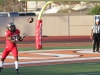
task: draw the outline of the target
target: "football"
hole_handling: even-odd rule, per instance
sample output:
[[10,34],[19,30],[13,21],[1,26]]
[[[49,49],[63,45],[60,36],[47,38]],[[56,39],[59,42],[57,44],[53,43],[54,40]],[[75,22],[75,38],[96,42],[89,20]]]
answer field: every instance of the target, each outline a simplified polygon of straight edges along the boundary
[[29,19],[28,17],[28,22],[31,23],[35,20],[31,17]]

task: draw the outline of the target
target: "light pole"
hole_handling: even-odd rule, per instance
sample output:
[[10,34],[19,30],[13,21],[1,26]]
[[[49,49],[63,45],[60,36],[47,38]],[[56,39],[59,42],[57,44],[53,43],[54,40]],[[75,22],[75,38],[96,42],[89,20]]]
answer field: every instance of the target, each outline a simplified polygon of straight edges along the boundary
[[27,1],[25,1],[25,6],[26,4],[25,8],[26,6],[26,14],[27,12]]
[[13,8],[12,9],[14,13],[14,0],[12,0],[12,6]]
[[4,13],[5,11],[5,0],[4,1]]

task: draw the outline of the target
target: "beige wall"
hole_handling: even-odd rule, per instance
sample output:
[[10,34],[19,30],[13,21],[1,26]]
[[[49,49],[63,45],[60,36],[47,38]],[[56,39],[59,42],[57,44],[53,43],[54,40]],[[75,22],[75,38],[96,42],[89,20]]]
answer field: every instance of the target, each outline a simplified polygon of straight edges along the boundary
[[43,22],[43,35],[52,36],[64,36],[68,35],[68,29],[67,31],[68,27],[68,17],[66,16],[45,16],[42,18]]
[[94,16],[70,16],[70,23],[69,21],[70,25],[69,23],[70,27],[70,35],[90,35],[91,28],[94,23]]
[[[43,31],[43,33],[42,31],[43,36],[69,36],[69,35],[71,36],[76,35],[74,36],[79,35],[77,36],[82,35],[90,35],[91,26],[94,24],[94,16],[65,16],[67,15],[63,16],[65,15],[61,16],[55,16],[49,15],[51,16],[44,16],[42,17],[43,23],[42,27]],[[30,24],[31,23],[27,23],[29,22],[27,21],[29,17],[15,17],[14,19],[14,23],[15,23],[17,28],[21,30],[21,36],[23,32],[24,34],[24,32],[28,34],[28,36],[35,36],[35,29],[36,21],[38,16],[34,16],[33,19],[34,17],[34,22]],[[9,22],[13,21],[13,18],[11,17],[0,17],[0,36],[4,36],[5,30],[6,30],[6,26]]]

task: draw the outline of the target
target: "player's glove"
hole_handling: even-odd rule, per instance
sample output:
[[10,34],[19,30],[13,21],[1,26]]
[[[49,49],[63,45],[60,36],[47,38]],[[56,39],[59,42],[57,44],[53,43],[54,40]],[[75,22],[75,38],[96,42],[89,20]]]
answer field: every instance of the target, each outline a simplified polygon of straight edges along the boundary
[[22,39],[23,39],[28,35],[26,33],[23,33]]
[[21,41],[26,37],[24,36],[27,36],[26,32],[25,34],[24,32],[23,36],[18,36],[16,39],[17,42],[18,40]]

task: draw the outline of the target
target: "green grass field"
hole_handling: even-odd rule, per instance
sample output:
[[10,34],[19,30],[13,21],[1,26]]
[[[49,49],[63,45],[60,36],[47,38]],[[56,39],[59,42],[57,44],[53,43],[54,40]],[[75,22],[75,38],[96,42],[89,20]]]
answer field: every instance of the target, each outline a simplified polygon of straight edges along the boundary
[[[33,66],[29,67],[22,67],[18,68],[20,69],[20,75],[100,75],[100,63],[96,62],[98,63],[84,63],[70,64],[66,64],[52,65],[39,66],[35,66],[31,67]],[[15,68],[4,68],[2,72],[1,71],[1,75],[9,75],[7,74],[12,75],[16,75],[16,73],[14,69]]]
[[[61,46],[49,47],[44,46],[41,50],[45,50],[58,49],[83,49],[92,48],[92,46]],[[27,47],[23,48],[24,47],[21,47],[17,49],[20,51],[27,51],[36,50],[36,48],[34,47],[29,47],[31,48]],[[0,52],[2,52],[4,48],[0,48]]]
[[[93,63],[81,63],[67,64],[52,65],[39,66],[35,66],[21,67],[19,69],[21,73],[19,74],[22,75],[100,75],[100,63],[98,62],[93,62],[95,63],[91,62]],[[88,48],[93,48],[90,46],[79,46],[81,47],[76,46],[69,46],[67,47],[43,47],[44,50],[49,49],[76,49],[74,48],[78,49],[76,48],[80,49],[81,48],[81,49]],[[14,68],[4,68],[2,72],[1,71],[1,75],[9,75],[7,74],[12,75],[17,75]],[[19,48],[20,51],[24,51],[35,50],[35,48]],[[2,51],[1,49],[0,51]]]

